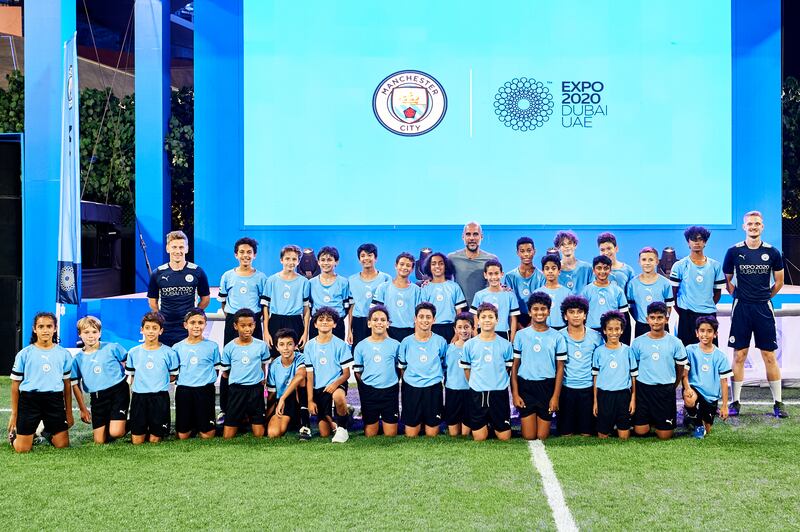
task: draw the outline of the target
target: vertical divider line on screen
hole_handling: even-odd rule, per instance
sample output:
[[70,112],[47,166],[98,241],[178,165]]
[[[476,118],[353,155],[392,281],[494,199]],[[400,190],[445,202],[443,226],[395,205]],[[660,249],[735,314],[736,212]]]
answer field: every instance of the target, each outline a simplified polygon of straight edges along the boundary
[[561,485],[556,476],[551,462],[546,452],[544,445],[541,440],[529,441],[528,445],[531,456],[531,461],[541,477],[543,489],[552,512],[556,527],[559,532],[577,531],[578,528],[570,511],[566,503]]

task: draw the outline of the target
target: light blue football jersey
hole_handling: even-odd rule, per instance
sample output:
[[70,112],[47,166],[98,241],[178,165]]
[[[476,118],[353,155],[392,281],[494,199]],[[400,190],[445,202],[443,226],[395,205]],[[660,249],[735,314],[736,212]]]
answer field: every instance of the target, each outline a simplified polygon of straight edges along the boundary
[[715,347],[712,353],[704,353],[699,344],[693,344],[686,347],[688,359],[687,366],[689,373],[689,384],[695,391],[703,396],[706,400],[711,402],[721,400],[721,379],[726,379],[734,375],[727,357],[720,349]]
[[364,280],[359,272],[348,277],[349,286],[353,309],[353,317],[367,317],[369,310],[378,287],[385,282],[391,282],[391,276],[384,272],[377,272],[376,277],[371,280]]
[[520,358],[520,365],[517,372],[518,376],[527,380],[539,380],[555,378],[556,374],[556,360],[567,361],[567,347],[565,338],[557,331],[551,328],[541,332],[535,330],[531,327],[527,327],[517,332],[513,344],[514,358]]
[[632,378],[638,376],[638,368],[636,360],[629,346],[621,344],[617,348],[611,349],[603,345],[597,347],[593,353],[592,362],[592,374],[597,377],[597,388],[606,391],[617,391],[631,388]]
[[707,257],[704,265],[698,266],[689,257],[685,257],[674,264],[670,272],[670,281],[673,286],[678,288],[676,303],[679,308],[690,310],[696,313],[709,314],[716,312],[716,305],[714,301],[714,290],[721,290],[725,287],[726,282],[721,263],[711,258]]
[[397,362],[400,342],[388,337],[379,342],[374,342],[368,337],[357,344],[354,349],[354,360],[353,364],[354,372],[359,373],[364,383],[375,388],[388,388],[398,383]]
[[589,302],[589,311],[587,315],[586,326],[596,329],[600,328],[600,319],[602,315],[610,310],[618,310],[623,313],[628,312],[628,306],[627,299],[621,288],[617,285],[612,283],[607,286],[600,287],[593,283],[584,287],[581,292],[581,296],[585,297]]
[[643,323],[647,323],[647,309],[648,305],[654,302],[664,302],[670,309],[674,304],[674,299],[671,284],[665,277],[658,275],[655,282],[650,283],[646,283],[638,276],[633,277],[628,284],[627,293],[626,295],[631,309],[631,313],[636,321]]
[[71,376],[72,386],[80,383],[84,392],[93,393],[107,389],[118,384],[125,379],[124,367],[123,365],[127,358],[127,351],[117,343],[100,342],[98,349],[90,353],[82,351],[75,356],[73,362]]
[[634,339],[631,348],[637,361],[639,369],[638,381],[648,385],[667,384],[674,384],[676,380],[675,365],[685,365],[687,361],[686,351],[681,341],[671,334],[665,334],[664,338],[654,339],[647,333]]
[[170,376],[177,376],[179,369],[179,361],[177,353],[171,348],[162,344],[157,349],[149,350],[142,345],[138,345],[129,350],[126,365],[126,373],[134,377],[132,391],[136,393],[152,393],[168,391],[170,383]]
[[229,384],[252,385],[261,383],[266,378],[262,367],[270,358],[269,349],[266,343],[253,337],[251,342],[246,345],[239,345],[236,338],[224,346],[221,358],[221,370],[229,372]]
[[64,391],[64,380],[69,380],[72,371],[73,357],[67,350],[59,345],[55,344],[50,349],[43,349],[31,344],[19,351],[15,357],[11,372],[11,380],[20,381],[19,391],[27,392],[31,391],[40,392],[55,392]]
[[172,346],[177,353],[180,363],[180,367],[176,384],[180,386],[199,387],[215,383],[218,375],[218,370],[221,366],[221,357],[217,343],[204,339],[194,344],[190,343],[185,339]]
[[275,273],[267,279],[265,293],[262,303],[269,308],[269,313],[278,315],[291,316],[302,315],[306,306],[310,306],[310,283],[305,277],[298,275],[293,280],[286,280],[282,278],[280,273]]
[[390,316],[390,326],[398,328],[414,328],[415,307],[422,301],[421,290],[416,284],[410,283],[408,287],[400,289],[392,281],[381,284],[378,288],[373,299],[373,304],[381,304],[385,306],[389,312]]
[[436,307],[435,324],[450,324],[454,323],[456,314],[456,308],[462,308],[467,306],[464,294],[460,286],[452,280],[447,280],[442,283],[436,283],[430,282],[421,289],[421,293],[422,301],[426,301],[431,303]]
[[517,299],[513,292],[504,290],[497,292],[491,291],[487,288],[477,292],[472,303],[470,310],[473,314],[477,314],[477,308],[482,303],[489,303],[495,306],[498,311],[498,320],[496,328],[496,332],[508,332],[510,328],[510,317],[519,315],[520,311],[517,303]]
[[572,338],[568,333],[568,329],[566,328],[559,331],[564,337],[567,344],[567,351],[568,357],[565,366],[564,380],[563,385],[575,389],[581,389],[589,387],[593,385],[592,373],[592,355],[596,347],[600,346],[604,343],[600,334],[593,330],[587,327],[583,338],[579,341]]
[[543,274],[540,270],[535,268],[531,276],[527,278],[523,277],[517,267],[504,275],[502,283],[513,291],[518,300],[518,308],[522,314],[527,314],[528,310],[528,300],[531,294],[545,284],[546,280]]
[[227,271],[222,275],[219,286],[218,301],[225,303],[225,314],[235,314],[236,311],[243,308],[248,308],[258,315],[261,311],[262,299],[265,293],[267,277],[262,271],[255,271],[251,276],[243,276],[236,273],[235,268]]
[[352,367],[353,359],[349,346],[342,340],[333,335],[328,343],[322,343],[317,336],[304,346],[304,360],[307,372],[312,375],[313,389],[325,388],[341,376],[344,368]]
[[444,368],[447,345],[445,339],[435,333],[425,341],[417,339],[415,335],[411,335],[403,339],[399,347],[397,363],[399,368],[404,370],[403,379],[406,384],[416,387],[425,387],[434,385],[442,382],[444,377]]
[[288,366],[284,366],[283,362],[284,358],[283,356],[278,357],[271,362],[268,369],[266,384],[268,392],[273,393],[278,398],[282,397],[289,385],[296,375],[298,370],[305,367],[304,358],[303,354],[299,352],[295,352],[292,361]]
[[513,363],[513,352],[512,343],[497,335],[494,340],[485,341],[476,336],[465,343],[460,366],[464,369],[470,369],[469,388],[481,392],[507,389],[510,383],[509,370]]

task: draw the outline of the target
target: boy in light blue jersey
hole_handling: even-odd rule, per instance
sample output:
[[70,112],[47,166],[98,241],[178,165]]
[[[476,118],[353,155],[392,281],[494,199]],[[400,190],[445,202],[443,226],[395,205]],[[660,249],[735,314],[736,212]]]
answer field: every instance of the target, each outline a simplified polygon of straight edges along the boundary
[[494,332],[498,321],[498,310],[491,303],[482,303],[477,310],[478,321],[481,329],[480,334],[465,343],[460,366],[464,371],[470,388],[469,423],[474,441],[482,441],[488,438],[490,425],[499,440],[509,440],[511,436],[510,411],[508,388],[510,382],[509,375],[513,362],[513,350],[510,342]]
[[299,398],[299,392],[306,393],[305,385],[306,377],[306,372],[303,354],[297,351],[298,339],[297,333],[292,329],[284,328],[276,332],[274,341],[280,354],[280,358],[273,360],[268,368],[266,383],[268,393],[267,410],[267,434],[269,438],[278,438],[284,436],[292,422],[301,423],[301,404]]
[[133,444],[137,445],[145,442],[158,443],[169,434],[171,422],[169,387],[176,379],[179,369],[178,355],[172,348],[160,343],[159,337],[163,331],[164,319],[158,312],[147,312],[141,321],[141,332],[144,337],[144,344],[136,346],[129,351],[126,363],[126,374],[132,378],[132,393],[130,409],[130,428]]
[[270,357],[267,343],[252,336],[255,328],[256,315],[249,309],[240,309],[234,316],[234,326],[239,336],[224,346],[221,358],[221,368],[229,380],[229,391],[228,410],[224,419],[223,438],[232,439],[244,423],[249,422],[254,437],[261,438],[265,431],[265,407],[264,396],[265,366]]
[[387,309],[382,306],[373,306],[368,313],[368,326],[371,334],[356,345],[354,349],[354,371],[358,386],[365,437],[377,437],[381,425],[385,436],[393,437],[397,435],[399,415],[399,383],[397,371],[397,360],[400,343],[388,336],[389,316]]
[[352,303],[349,309],[349,327],[346,342],[354,347],[371,334],[367,324],[369,310],[378,286],[386,282],[391,282],[391,276],[387,273],[378,271],[375,266],[378,255],[378,247],[371,243],[364,243],[357,248],[357,256],[362,268],[361,272],[351,275],[348,279]]
[[[669,275],[676,303],[675,309],[679,317],[676,335],[687,346],[697,342],[695,327],[697,317],[708,316],[716,317],[716,305],[719,301],[722,289],[726,283],[721,263],[705,255],[704,249],[711,235],[710,231],[700,226],[691,226],[685,230],[684,235],[690,250],[690,255],[678,261],[673,265]],[[715,336],[714,343],[719,343]]]
[[294,330],[298,338],[298,348],[302,349],[309,338],[310,312],[311,300],[310,283],[305,277],[298,275],[296,271],[302,252],[297,245],[285,245],[280,252],[280,262],[283,269],[267,278],[265,294],[262,300],[264,308],[266,334],[265,340],[271,349],[271,354],[273,358],[280,356],[274,345],[273,335],[280,329],[288,328]]
[[[333,334],[340,339],[344,340],[346,336],[344,321],[351,303],[351,298],[348,280],[334,271],[339,262],[339,251],[333,246],[324,246],[319,251],[317,255],[321,273],[310,280],[310,288],[311,310],[312,314],[317,312],[322,307],[332,308],[336,310],[338,318]],[[318,333],[312,318],[310,332],[310,338],[315,337]]]
[[[102,327],[100,320],[93,316],[87,316],[77,321],[78,333],[84,345],[81,351],[73,360],[71,376],[72,389],[81,413],[81,420],[87,423],[92,422],[94,443],[103,444],[110,438],[115,439],[125,435],[130,402],[130,389],[125,377],[124,364],[128,354],[119,344],[99,341]],[[91,412],[87,409],[83,397],[82,390],[91,395]]]
[[488,287],[477,292],[472,302],[470,310],[475,316],[475,328],[479,329],[479,321],[477,317],[477,309],[483,303],[490,303],[498,310],[498,318],[495,333],[508,340],[513,341],[517,326],[517,318],[520,313],[516,297],[513,292],[504,288],[501,283],[503,272],[501,262],[491,259],[484,264],[484,276],[487,281]]
[[635,274],[634,269],[629,265],[618,260],[617,256],[619,252],[619,249],[615,235],[609,232],[605,232],[598,235],[597,240],[598,249],[600,254],[608,257],[612,262],[609,282],[616,283],[626,294],[628,284]]
[[[530,295],[541,286],[545,284],[545,277],[536,267],[533,261],[536,253],[534,241],[530,237],[524,236],[518,239],[516,243],[516,251],[520,261],[520,265],[504,275],[502,284],[513,291],[517,298],[519,310],[525,309]],[[522,311],[518,317],[518,328],[522,329],[528,326],[530,322],[530,316]]]
[[561,255],[561,269],[559,275],[559,283],[569,289],[572,294],[579,294],[582,289],[591,282],[592,276],[592,267],[589,263],[580,260],[575,257],[575,251],[579,242],[577,235],[571,231],[561,231],[556,234],[553,242],[554,247],[558,249]]
[[[626,296],[631,310],[631,314],[635,321],[634,339],[650,331],[647,308],[650,304],[656,302],[664,302],[667,310],[667,322],[669,318],[669,312],[674,305],[674,298],[670,282],[664,277],[658,274],[656,270],[659,261],[657,249],[650,247],[646,247],[639,251],[639,263],[642,271],[640,275],[631,278],[628,284]],[[665,330],[669,332],[668,323]]]
[[337,309],[329,307],[320,307],[312,317],[312,322],[319,332],[317,336],[308,342],[304,351],[304,361],[306,365],[308,406],[311,414],[317,416],[320,436],[327,437],[333,432],[332,443],[343,443],[348,440],[349,416],[347,407],[346,396],[353,358],[349,346],[341,339],[333,335],[339,316]]
[[562,393],[560,399],[557,423],[559,434],[565,436],[577,433],[587,437],[595,432],[595,419],[593,413],[593,397],[592,354],[597,346],[604,344],[600,334],[586,326],[586,318],[589,308],[589,301],[582,297],[571,295],[564,299],[561,306],[561,313],[568,326],[560,331],[567,343],[567,359],[565,367]]
[[612,310],[601,315],[601,326],[606,339],[605,344],[597,347],[592,357],[593,392],[594,396],[593,412],[597,419],[597,432],[599,438],[606,439],[615,427],[620,440],[626,440],[630,437],[631,417],[636,409],[636,377],[638,373],[637,362],[630,348],[620,341],[624,328],[625,318],[622,313]]
[[179,439],[184,440],[198,434],[203,439],[213,438],[216,434],[215,411],[216,390],[215,385],[221,365],[221,357],[217,343],[202,338],[207,322],[205,312],[199,308],[194,308],[186,314],[184,324],[188,332],[188,337],[173,346],[178,356],[180,366],[175,393],[176,431]]
[[471,432],[469,425],[469,414],[468,410],[471,399],[468,382],[464,371],[460,366],[460,361],[463,357],[463,349],[466,342],[473,337],[473,316],[467,312],[461,312],[456,317],[454,326],[455,334],[453,342],[448,345],[445,360],[445,394],[444,415],[448,428],[449,435],[454,437],[461,436],[469,436]]
[[547,325],[547,319],[551,311],[552,301],[546,293],[537,291],[530,296],[527,303],[531,320],[531,326],[520,330],[514,340],[513,346],[514,358],[511,375],[511,386],[513,402],[520,412],[522,436],[528,440],[538,439],[546,440],[550,433],[552,414],[557,411],[564,373],[564,366],[567,359],[567,347],[565,337]]
[[54,314],[47,312],[39,312],[34,317],[30,344],[16,354],[11,371],[11,413],[8,423],[8,435],[11,446],[18,453],[30,451],[33,445],[34,435],[40,422],[44,423],[45,431],[52,433],[51,442],[55,448],[69,447],[68,429],[73,423],[70,378],[73,358],[67,350],[57,344],[57,320]]
[[430,255],[422,267],[422,272],[432,279],[422,289],[422,300],[432,303],[436,309],[435,322],[432,329],[433,333],[443,337],[449,345],[455,334],[453,325],[456,315],[467,306],[464,294],[460,286],[452,280],[454,273],[453,265],[444,253],[436,252]]
[[[683,376],[684,402],[687,413],[687,420],[695,438],[702,438],[710,432],[719,406],[719,415],[724,421],[729,416],[728,399],[728,384],[727,379],[734,376],[726,355],[712,343],[717,335],[718,325],[716,318],[709,316],[697,318],[696,329],[699,343],[687,346],[687,370]],[[718,405],[721,398],[722,406]]]
[[432,326],[435,320],[436,307],[431,303],[421,302],[415,307],[415,333],[403,339],[398,352],[397,364],[402,378],[402,407],[401,418],[405,426],[405,437],[415,437],[419,435],[423,424],[425,436],[438,436],[443,410],[443,392],[444,366],[448,343],[442,337],[433,333]]
[[[233,324],[233,317],[240,308],[249,308],[256,316],[256,328],[253,334],[258,339],[264,338],[268,315],[265,300],[267,289],[267,278],[264,273],[253,268],[252,264],[257,254],[258,244],[253,238],[243,237],[236,241],[234,247],[234,254],[240,265],[224,273],[220,281],[218,298],[225,316],[225,324],[223,345],[227,345],[231,341],[238,336]],[[223,424],[228,400],[228,378],[222,377],[220,381],[220,410],[219,423]],[[262,317],[264,323],[262,328]]]
[[218,300],[226,317],[225,324],[224,341],[225,345],[237,337],[233,324],[233,317],[236,311],[242,308],[249,308],[257,317],[254,337],[263,339],[262,318],[262,299],[265,293],[267,276],[262,272],[255,269],[252,264],[257,254],[258,244],[253,238],[243,237],[236,241],[234,247],[234,255],[239,263],[237,267],[227,271],[222,275],[219,286]]
[[560,311],[561,305],[565,298],[571,294],[569,289],[559,284],[559,275],[561,267],[561,262],[559,256],[555,254],[548,254],[543,257],[541,262],[542,266],[542,271],[545,278],[545,283],[536,290],[545,293],[550,297],[552,302],[551,311],[547,319],[547,325],[559,331],[567,326]]
[[388,332],[390,337],[400,342],[406,337],[414,333],[414,309],[423,300],[420,288],[409,280],[414,267],[415,261],[414,256],[407,252],[401,252],[397,257],[395,262],[396,276],[392,281],[381,284],[377,289],[371,304],[385,306],[391,315],[391,322]]
[[628,312],[629,307],[623,290],[616,284],[610,282],[609,277],[611,269],[611,259],[603,255],[593,258],[593,270],[595,277],[594,281],[582,289],[581,296],[589,300],[589,311],[587,317],[587,326],[599,332],[601,328],[600,319],[602,315],[610,310],[616,310],[624,314]]
[[660,440],[668,439],[673,436],[676,423],[676,404],[675,389],[682,380],[687,358],[685,348],[678,338],[666,333],[668,307],[664,302],[658,301],[647,305],[647,320],[650,328],[649,332],[636,338],[633,342],[631,348],[639,366],[639,375],[637,381],[637,407],[633,420],[635,434],[641,436],[647,435],[653,425]]

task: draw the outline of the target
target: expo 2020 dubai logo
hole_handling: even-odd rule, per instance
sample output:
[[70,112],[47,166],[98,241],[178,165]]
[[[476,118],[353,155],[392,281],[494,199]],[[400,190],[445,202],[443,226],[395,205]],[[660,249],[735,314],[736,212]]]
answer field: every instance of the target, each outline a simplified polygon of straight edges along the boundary
[[543,83],[531,78],[522,77],[512,79],[499,88],[495,96],[494,106],[496,115],[502,124],[516,131],[532,131],[544,125],[549,119],[554,107],[553,97],[549,90]]

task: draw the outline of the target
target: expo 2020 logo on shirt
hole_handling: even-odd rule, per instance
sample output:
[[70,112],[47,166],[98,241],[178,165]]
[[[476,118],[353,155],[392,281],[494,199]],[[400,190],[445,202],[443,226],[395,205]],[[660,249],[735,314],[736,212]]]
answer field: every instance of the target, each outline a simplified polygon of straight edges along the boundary
[[439,125],[447,111],[447,96],[441,84],[429,74],[415,70],[402,70],[387,76],[377,87],[373,96],[373,111],[380,124],[393,133],[403,136],[418,136],[429,132]]

